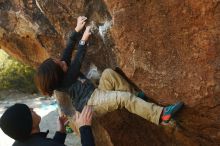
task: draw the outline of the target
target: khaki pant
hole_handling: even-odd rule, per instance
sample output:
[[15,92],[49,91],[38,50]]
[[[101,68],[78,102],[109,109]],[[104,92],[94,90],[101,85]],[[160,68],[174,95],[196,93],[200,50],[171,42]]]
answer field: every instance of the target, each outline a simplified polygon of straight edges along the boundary
[[106,69],[102,74],[98,88],[94,91],[89,100],[87,104],[90,105],[94,106],[94,111],[97,116],[100,116],[117,109],[125,108],[130,112],[134,114],[138,115],[147,120],[153,123],[158,124],[163,107],[161,107],[153,103],[150,103],[143,100],[137,97],[133,94],[134,90],[129,84],[126,80],[117,73],[111,69]]

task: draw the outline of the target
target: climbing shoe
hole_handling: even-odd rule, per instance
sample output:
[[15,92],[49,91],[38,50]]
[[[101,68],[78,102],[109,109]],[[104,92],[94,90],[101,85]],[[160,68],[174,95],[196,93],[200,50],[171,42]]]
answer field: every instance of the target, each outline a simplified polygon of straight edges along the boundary
[[177,102],[176,104],[164,107],[161,118],[162,122],[161,120],[162,125],[166,125],[168,122],[169,124],[169,122],[174,115],[183,107],[184,103],[182,102]]

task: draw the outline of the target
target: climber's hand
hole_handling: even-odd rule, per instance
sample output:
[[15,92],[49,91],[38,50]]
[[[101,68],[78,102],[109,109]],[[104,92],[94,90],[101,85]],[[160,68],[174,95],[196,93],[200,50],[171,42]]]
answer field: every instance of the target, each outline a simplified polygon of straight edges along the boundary
[[85,31],[84,32],[84,33],[81,40],[87,41],[88,40],[90,35],[91,35],[91,30],[90,32],[91,26],[87,26]]
[[93,111],[91,106],[85,106],[82,111],[81,113],[77,112],[76,111],[75,119],[76,117],[75,121],[79,129],[81,126],[87,126],[85,125],[91,126]]
[[65,126],[64,125],[67,120],[68,119],[64,116],[60,116],[58,119],[57,125],[58,123],[57,128],[58,126],[58,131],[62,133],[65,133]]
[[77,32],[81,31],[83,27],[84,27],[86,23],[87,17],[83,16],[79,16],[77,19],[77,25],[75,29],[76,33]]

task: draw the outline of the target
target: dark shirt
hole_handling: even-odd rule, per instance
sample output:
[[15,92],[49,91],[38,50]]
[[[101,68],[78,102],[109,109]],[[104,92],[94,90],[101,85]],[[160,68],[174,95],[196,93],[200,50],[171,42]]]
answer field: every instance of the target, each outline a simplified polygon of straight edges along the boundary
[[81,142],[82,146],[95,146],[94,140],[92,132],[91,126],[82,126],[81,128],[80,126],[80,130],[79,128],[81,137]]
[[[46,132],[42,132],[31,135],[29,139],[23,142],[15,141],[13,145],[14,146],[65,146],[64,144],[66,136],[66,134],[58,132],[57,131],[53,139],[47,138],[46,137],[49,131]],[[92,134],[92,131],[90,126],[83,126],[79,128],[81,129],[80,130],[81,140],[82,146],[95,146],[94,141]]]
[[66,134],[58,132],[56,132],[55,137],[54,135],[53,139],[47,138],[46,137],[49,131],[45,132],[42,132],[34,134],[31,135],[30,138],[23,142],[15,141],[13,145],[14,146],[65,146],[64,143],[66,136]]
[[79,33],[75,32],[73,32],[70,37],[67,43],[67,47],[64,50],[61,60],[66,62],[68,66],[68,69],[65,75],[61,85],[60,90],[69,93],[71,100],[72,98],[72,103],[76,110],[81,112],[83,108],[87,103],[91,95],[95,89],[95,87],[91,81],[85,77],[85,75],[80,72],[81,67],[84,57],[86,53],[86,45],[78,45],[78,50],[76,55],[73,61],[71,63],[71,59],[74,46],[78,40],[78,38],[80,35]]

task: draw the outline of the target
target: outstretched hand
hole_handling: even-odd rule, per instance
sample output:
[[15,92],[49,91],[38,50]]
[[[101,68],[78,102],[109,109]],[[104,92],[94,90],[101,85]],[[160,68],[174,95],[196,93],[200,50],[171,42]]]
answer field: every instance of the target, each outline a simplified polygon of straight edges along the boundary
[[81,113],[77,112],[76,113],[75,120],[77,121],[75,121],[79,129],[81,126],[87,126],[85,125],[91,126],[93,111],[91,106],[85,106],[82,111]]
[[83,16],[79,16],[77,19],[77,25],[75,29],[76,32],[78,32],[82,30],[86,23],[87,17]]

